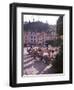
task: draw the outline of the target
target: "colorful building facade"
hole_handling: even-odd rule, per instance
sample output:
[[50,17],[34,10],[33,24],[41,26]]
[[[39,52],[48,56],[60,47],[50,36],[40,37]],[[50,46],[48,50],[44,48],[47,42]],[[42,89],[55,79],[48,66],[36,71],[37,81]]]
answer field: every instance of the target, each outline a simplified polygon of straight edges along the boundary
[[[23,34],[23,40],[24,40],[24,43],[25,45],[45,45],[45,43],[47,40],[52,40],[56,38],[56,30],[51,29],[48,24],[45,24],[41,22],[36,22],[36,25],[35,22],[29,23],[27,25],[25,25],[25,28],[23,32],[24,34]],[[45,27],[43,28],[43,27]],[[34,23],[34,24],[33,24]],[[41,26],[40,25],[41,25]],[[36,27],[36,28],[35,28]]]

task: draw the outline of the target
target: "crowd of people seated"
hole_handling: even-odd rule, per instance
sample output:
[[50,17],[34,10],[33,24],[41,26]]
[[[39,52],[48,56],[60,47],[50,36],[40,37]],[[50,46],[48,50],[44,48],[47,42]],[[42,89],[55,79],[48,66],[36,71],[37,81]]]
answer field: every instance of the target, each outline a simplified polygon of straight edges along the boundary
[[26,53],[32,56],[30,57],[32,57],[36,60],[42,60],[44,63],[49,64],[53,62],[58,54],[59,54],[60,50],[60,47],[51,47],[53,46],[43,47],[35,46],[33,47],[25,47],[28,49],[26,49],[28,53]]

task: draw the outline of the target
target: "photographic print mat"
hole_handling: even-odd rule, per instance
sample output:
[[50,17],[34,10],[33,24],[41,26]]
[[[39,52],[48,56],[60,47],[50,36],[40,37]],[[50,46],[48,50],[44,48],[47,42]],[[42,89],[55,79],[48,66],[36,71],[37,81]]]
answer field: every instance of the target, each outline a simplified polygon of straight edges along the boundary
[[[25,59],[24,59],[23,51],[25,50],[23,49],[24,47],[26,47],[25,45],[26,45],[26,43],[24,43],[24,40],[25,39],[23,33],[22,34],[23,37],[22,37],[22,43],[23,43],[22,45],[23,48],[22,48],[22,54],[23,56],[22,56],[22,70],[21,71],[22,71],[22,77],[23,75],[44,75],[44,74],[58,74],[58,73],[60,74],[60,73],[63,73],[63,17],[64,15],[61,15],[61,14],[41,14],[40,13],[38,14],[38,13],[22,13],[22,29],[23,31],[22,32],[24,31],[27,32],[25,33],[28,37],[30,37],[28,40],[30,40],[31,41],[30,39],[31,37],[30,36],[32,36],[32,39],[34,35],[31,35],[33,33],[34,34],[35,33],[35,38],[37,34],[40,34],[40,37],[41,37],[41,35],[43,35],[43,34],[45,35],[47,33],[47,34],[52,32],[52,34],[55,34],[55,33],[53,33],[55,28],[58,28],[58,30],[55,30],[57,34],[58,33],[58,35],[52,35],[50,34],[51,36],[48,35],[48,38],[50,38],[50,40],[47,40],[48,45],[46,44],[44,46],[42,46],[43,45],[43,42],[42,45],[39,45],[38,42],[34,45],[34,43],[31,43],[27,45],[28,48],[31,48],[31,51],[33,51],[33,53],[31,52],[31,55],[32,57],[31,57],[31,60],[29,60],[29,58],[27,59],[27,55],[25,55]],[[51,57],[51,60],[50,60],[50,57],[49,58],[45,56],[44,58],[43,55],[41,56],[39,56],[37,52],[39,51],[37,50],[37,52],[35,53],[35,51],[34,51],[34,47],[41,48],[42,49],[42,47],[46,49],[48,48],[50,49],[51,48],[50,52],[49,52],[49,55],[50,55],[51,51],[52,53],[55,53],[56,50],[56,53],[58,53],[58,51],[60,51],[60,46],[61,46],[61,50],[62,52],[60,52],[61,53],[61,55],[58,55],[58,56],[56,55],[54,56],[54,58]],[[61,59],[62,58],[61,63],[58,61],[55,60],[55,58],[57,58],[57,60]],[[45,59],[45,60],[37,60],[37,59],[41,59],[41,57],[42,57],[42,59]],[[61,34],[59,29],[62,29]],[[35,29],[35,27],[38,28],[38,30]],[[29,36],[26,33],[30,33]],[[58,45],[58,44],[62,43],[62,45]],[[54,66],[52,66],[52,64],[49,63],[53,63]],[[28,52],[27,54],[30,54],[30,52]],[[35,58],[36,60],[33,60],[33,58]],[[34,55],[34,54],[37,54],[37,56]],[[59,69],[60,67],[59,66],[61,66],[61,69]],[[54,68],[57,68],[55,71]],[[51,30],[47,30],[47,29],[51,29]],[[45,28],[45,30],[42,30],[43,29]],[[47,35],[46,35],[46,38],[47,38]],[[45,52],[42,50],[42,52]],[[39,57],[36,59],[36,57]],[[24,74],[24,72],[27,72]],[[30,28],[32,29],[30,30]],[[34,31],[33,29],[35,29]],[[43,38],[44,36],[42,36]],[[60,40],[62,40],[61,42]],[[55,42],[57,43],[55,44]],[[56,47],[56,45],[58,46]],[[25,69],[24,67],[26,67]],[[40,71],[40,69],[42,70]],[[51,32],[48,32],[51,31]],[[38,36],[37,39],[38,39]],[[33,68],[36,67],[36,68]],[[33,25],[33,24],[35,24]],[[28,26],[28,25],[30,25]],[[39,25],[41,25],[39,26]],[[34,27],[34,26],[36,26]],[[41,26],[41,28],[40,27]],[[44,27],[44,26],[46,26]],[[49,28],[49,27],[51,27]],[[36,34],[36,33],[38,33]],[[34,41],[32,40],[32,41]],[[54,42],[52,43],[52,42]],[[46,53],[46,54],[48,54]],[[36,56],[34,57],[34,56]],[[34,64],[34,63],[36,63]],[[33,67],[33,66],[35,66]],[[46,72],[44,73],[44,72]],[[61,23],[62,23],[62,24]],[[61,24],[61,25],[60,24]],[[38,28],[39,27],[39,28]],[[42,27],[43,27],[43,28]],[[41,30],[41,31],[40,31]],[[55,37],[54,37],[55,36]],[[51,38],[52,37],[52,38]],[[27,50],[27,49],[26,49]],[[26,53],[26,52],[25,52]],[[29,55],[28,55],[29,56]],[[57,57],[56,56],[57,56]],[[33,60],[33,61],[32,60]],[[49,60],[49,61],[48,61]],[[24,62],[23,62],[24,61]],[[50,61],[50,62],[49,62]],[[61,65],[62,64],[62,65]],[[31,66],[31,67],[30,66]],[[59,68],[58,68],[59,67]]]

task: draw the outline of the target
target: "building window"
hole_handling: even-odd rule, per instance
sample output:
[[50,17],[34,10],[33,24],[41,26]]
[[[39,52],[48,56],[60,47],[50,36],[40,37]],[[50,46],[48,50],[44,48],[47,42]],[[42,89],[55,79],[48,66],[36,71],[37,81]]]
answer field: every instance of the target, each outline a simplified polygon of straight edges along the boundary
[[33,41],[36,42],[36,40]]
[[34,39],[36,38],[35,36]]
[[33,42],[33,40],[30,41]]
[[33,38],[33,36],[30,37]]

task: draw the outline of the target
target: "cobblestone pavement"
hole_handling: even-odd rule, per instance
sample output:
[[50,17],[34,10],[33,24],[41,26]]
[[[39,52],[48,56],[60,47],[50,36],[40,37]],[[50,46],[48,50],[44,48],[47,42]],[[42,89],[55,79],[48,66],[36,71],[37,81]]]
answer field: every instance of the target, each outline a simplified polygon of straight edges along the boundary
[[38,60],[40,59],[35,59],[32,57],[30,56],[32,55],[24,55],[23,64],[23,75],[31,75],[44,74],[48,74],[52,73],[51,66],[52,68],[52,64],[46,65],[48,64],[46,64],[42,61]]

